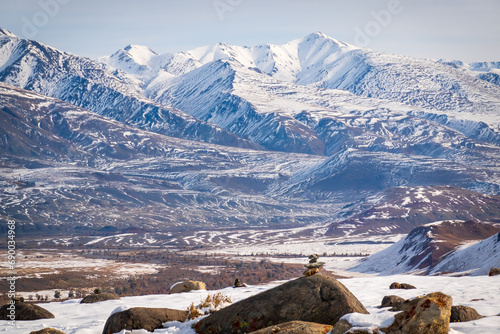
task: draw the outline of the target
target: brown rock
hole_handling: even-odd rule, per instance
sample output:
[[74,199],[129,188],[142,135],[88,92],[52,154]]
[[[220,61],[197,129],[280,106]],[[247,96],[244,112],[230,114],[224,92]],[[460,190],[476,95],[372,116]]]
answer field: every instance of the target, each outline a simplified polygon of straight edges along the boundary
[[273,289],[261,293],[231,305],[203,319],[196,324],[197,333],[243,333],[258,330],[266,327],[291,321],[303,321],[329,325],[334,325],[343,315],[354,312],[368,314],[364,307],[348,289],[334,278],[322,275],[313,275],[290,281]]
[[[37,305],[29,303],[15,303],[15,320],[33,320],[54,318],[56,317],[53,314],[47,310]],[[8,317],[11,313],[11,309],[10,311],[9,308],[11,304],[7,304],[0,308],[0,320],[12,320]]]
[[387,307],[397,307],[401,305],[401,304],[405,302],[405,299],[401,297],[394,295],[391,295],[383,297],[380,308]]
[[390,285],[390,289],[416,289],[416,287],[412,285],[405,283],[399,283],[395,282]]
[[326,325],[309,322],[299,321],[290,321],[290,322],[268,327],[252,332],[250,333],[257,334],[293,334],[297,333],[308,334],[326,334],[332,329],[332,325]]
[[155,329],[162,328],[164,322],[173,321],[185,321],[188,315],[187,311],[176,310],[165,308],[151,308],[137,307],[112,314],[107,320],[102,333],[107,334],[117,333],[123,330],[144,329],[148,331],[153,332]]
[[449,329],[449,323],[451,312],[452,298],[440,292],[436,292],[411,300],[407,300],[400,306],[401,312],[395,315],[395,320],[393,324],[386,328],[379,329],[387,334],[425,333],[432,334],[447,334]]
[[452,306],[451,311],[450,322],[463,322],[475,320],[483,318],[475,309],[471,307],[458,305],[459,306]]
[[491,268],[489,274],[489,276],[493,276],[500,275],[500,268]]
[[189,280],[187,281],[181,282],[174,285],[168,292],[170,294],[178,293],[187,292],[195,290],[206,290],[206,286],[205,283],[198,281],[193,281]]
[[347,321],[343,319],[341,319],[334,325],[330,333],[331,334],[343,334],[349,331],[352,327],[352,325]]
[[95,303],[108,300],[117,300],[121,298],[118,295],[110,293],[101,293],[95,294],[96,293],[85,296],[80,303]]
[[36,331],[33,331],[29,333],[31,334],[65,334],[65,333],[59,330],[52,328],[44,328],[44,329]]

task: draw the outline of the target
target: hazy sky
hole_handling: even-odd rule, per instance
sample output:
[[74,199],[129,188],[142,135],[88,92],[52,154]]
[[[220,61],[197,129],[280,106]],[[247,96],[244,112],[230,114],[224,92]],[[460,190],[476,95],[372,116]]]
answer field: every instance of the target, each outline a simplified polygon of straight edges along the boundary
[[341,1],[329,0],[149,0],[142,1],[122,0],[0,0],[0,26],[21,37],[37,40],[62,50],[93,58],[110,54],[129,44],[147,45],[158,53],[184,51],[195,47],[221,42],[239,45],[282,44],[313,32],[320,31],[336,39],[378,50],[424,58],[443,59],[458,59],[466,61],[500,61],[500,0],[347,0]]

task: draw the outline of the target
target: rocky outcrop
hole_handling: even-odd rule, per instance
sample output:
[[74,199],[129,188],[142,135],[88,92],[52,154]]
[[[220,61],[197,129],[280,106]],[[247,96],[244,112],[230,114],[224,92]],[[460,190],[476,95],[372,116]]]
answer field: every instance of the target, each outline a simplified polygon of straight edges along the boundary
[[380,308],[387,307],[398,307],[403,303],[405,302],[405,299],[401,297],[395,295],[391,295],[383,297]]
[[121,298],[118,295],[110,293],[96,293],[88,295],[82,299],[80,303],[95,303],[108,300],[116,300]]
[[201,320],[196,326],[196,331],[203,334],[207,333],[246,333],[277,324],[285,323],[291,321],[303,321],[329,325],[334,325],[343,315],[354,312],[368,314],[366,310],[359,300],[342,284],[332,277],[321,275],[313,275],[299,278],[231,305]]
[[204,282],[197,281],[187,280],[189,281],[185,281],[177,283],[172,286],[168,292],[170,294],[187,292],[195,290],[206,290],[206,286]]
[[189,312],[186,311],[176,310],[165,308],[151,308],[137,307],[112,314],[107,320],[102,334],[108,334],[117,333],[123,330],[144,329],[151,332],[159,328],[163,328],[163,323],[170,321],[185,321]]
[[500,268],[491,268],[489,274],[489,276],[493,276],[500,275]]
[[452,299],[451,297],[440,292],[437,292],[406,301],[397,309],[403,311],[395,315],[395,320],[392,325],[386,328],[379,329],[387,334],[423,333],[444,334],[448,334],[451,313]]
[[412,285],[405,283],[399,283],[395,282],[390,285],[390,289],[416,289],[416,287]]
[[65,334],[65,333],[59,330],[52,328],[48,327],[50,328],[45,328],[37,331],[33,331],[29,333],[31,334]]
[[306,334],[326,334],[332,329],[332,325],[326,325],[309,322],[299,321],[292,321],[274,326],[270,326],[250,333],[255,334],[293,334],[297,333]]
[[456,306],[452,306],[451,311],[450,322],[464,322],[476,320],[483,318],[474,308],[466,306],[458,305]]
[[[33,320],[54,318],[56,317],[53,314],[47,310],[37,305],[29,303],[24,303],[16,303],[15,306],[15,320]],[[8,316],[12,314],[11,310],[11,306],[15,304],[6,304],[0,308],[0,320],[13,320]]]

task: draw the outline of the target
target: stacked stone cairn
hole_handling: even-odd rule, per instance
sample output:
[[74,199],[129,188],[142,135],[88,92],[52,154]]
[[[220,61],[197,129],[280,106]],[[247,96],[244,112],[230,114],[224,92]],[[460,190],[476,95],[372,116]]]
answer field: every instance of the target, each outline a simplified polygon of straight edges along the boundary
[[315,274],[319,272],[322,267],[325,263],[326,262],[318,262],[318,260],[319,256],[317,254],[313,254],[309,256],[309,263],[305,265],[304,265],[307,269],[303,274],[306,276],[310,276]]

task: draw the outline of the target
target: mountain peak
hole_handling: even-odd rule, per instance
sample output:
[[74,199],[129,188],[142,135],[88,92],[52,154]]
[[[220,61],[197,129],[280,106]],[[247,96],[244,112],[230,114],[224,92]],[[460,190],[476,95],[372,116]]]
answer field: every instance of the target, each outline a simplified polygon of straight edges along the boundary
[[18,37],[9,31],[5,29],[1,28],[0,29],[0,36],[4,36],[13,38],[17,38]]

